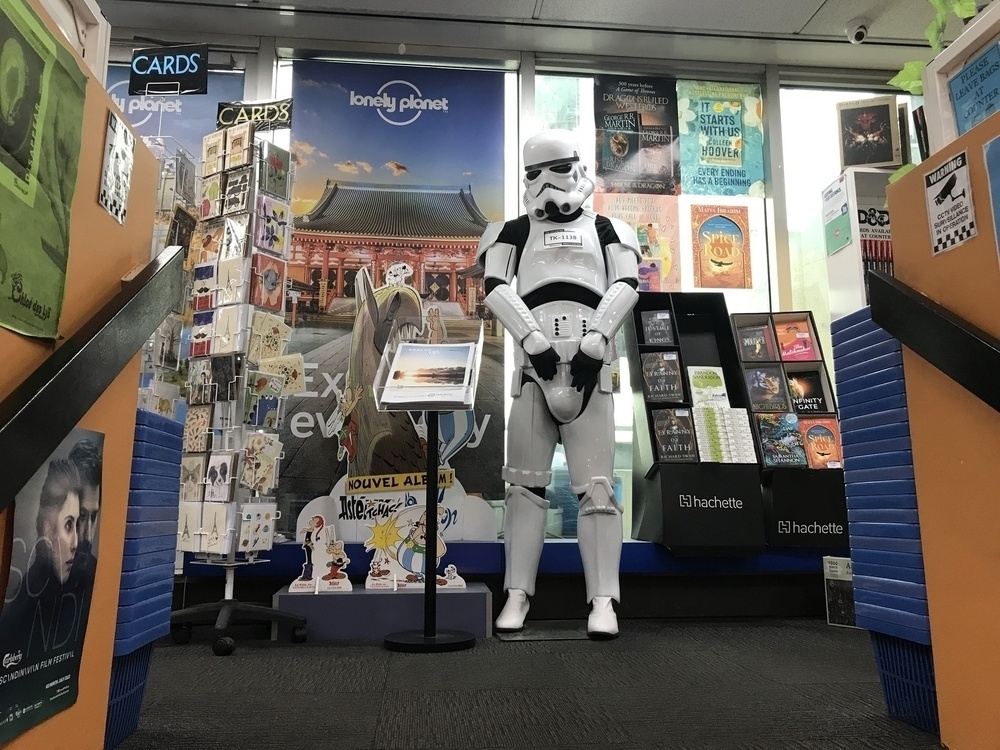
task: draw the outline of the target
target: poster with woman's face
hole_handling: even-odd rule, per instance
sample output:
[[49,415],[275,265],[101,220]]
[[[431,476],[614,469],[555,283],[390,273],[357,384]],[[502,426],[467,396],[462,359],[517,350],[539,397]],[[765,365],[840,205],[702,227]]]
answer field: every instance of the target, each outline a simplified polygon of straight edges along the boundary
[[79,667],[91,602],[97,561],[100,519],[104,435],[78,428],[72,431],[15,497],[13,537],[7,587],[0,612],[0,745],[75,703],[77,695]]

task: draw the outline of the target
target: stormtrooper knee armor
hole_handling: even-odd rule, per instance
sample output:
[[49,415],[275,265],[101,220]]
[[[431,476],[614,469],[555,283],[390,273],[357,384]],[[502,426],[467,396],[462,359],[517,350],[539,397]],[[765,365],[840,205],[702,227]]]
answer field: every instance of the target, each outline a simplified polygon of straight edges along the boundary
[[497,622],[497,629],[520,629],[527,611],[527,597],[532,594],[543,541],[548,504],[543,493],[551,478],[549,470],[556,441],[564,444],[573,488],[580,499],[579,542],[587,584],[587,596],[594,606],[587,628],[593,636],[614,636],[618,631],[611,600],[619,597],[618,571],[622,538],[621,516],[611,486],[614,444],[610,375],[614,336],[637,301],[638,244],[633,230],[623,222],[583,210],[582,205],[594,190],[570,133],[549,131],[529,139],[524,148],[526,215],[511,221],[489,225],[482,236],[477,257],[486,274],[486,304],[514,339],[516,368],[508,433],[508,461],[502,477],[510,484],[506,499],[505,530],[507,604]]

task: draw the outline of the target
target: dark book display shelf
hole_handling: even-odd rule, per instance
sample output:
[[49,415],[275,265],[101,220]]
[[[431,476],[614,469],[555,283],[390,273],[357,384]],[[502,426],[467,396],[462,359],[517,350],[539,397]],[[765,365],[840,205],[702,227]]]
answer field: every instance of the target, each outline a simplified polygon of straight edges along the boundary
[[774,313],[744,313],[732,315],[732,326],[753,421],[754,434],[762,464],[761,478],[767,522],[767,545],[779,547],[847,547],[848,535],[842,447],[833,388],[810,311]]
[[[633,312],[632,321],[624,326],[634,404],[633,471],[634,538],[663,544],[678,556],[748,556],[762,551],[765,545],[764,518],[758,459],[751,440],[729,440],[730,423],[735,431],[742,417],[744,431],[750,429],[747,421],[748,395],[724,297],[721,293],[643,293]],[[694,407],[696,402],[714,399],[715,410]],[[724,416],[706,427],[704,414]]]

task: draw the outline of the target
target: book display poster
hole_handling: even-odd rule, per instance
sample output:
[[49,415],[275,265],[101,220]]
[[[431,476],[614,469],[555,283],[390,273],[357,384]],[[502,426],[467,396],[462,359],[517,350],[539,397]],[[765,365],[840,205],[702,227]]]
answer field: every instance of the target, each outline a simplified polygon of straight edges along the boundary
[[639,281],[638,291],[672,292],[681,290],[681,263],[679,221],[679,202],[676,196],[666,195],[611,193],[594,193],[594,209],[597,213],[625,221],[635,229],[640,248]]
[[800,417],[798,426],[804,448],[808,466],[813,469],[836,469],[843,468],[842,448],[839,427],[837,419],[833,417]]
[[737,205],[720,205],[692,203],[690,207],[692,240],[692,261],[695,288],[726,289],[753,289],[751,262],[749,207]]
[[124,224],[127,212],[127,203],[130,190],[135,148],[135,137],[117,113],[110,111],[108,117],[99,202],[120,224]]
[[840,134],[841,169],[853,166],[879,167],[884,166],[900,166],[902,162],[897,103],[894,95],[851,102],[837,103],[837,112]]
[[763,109],[760,86],[748,84],[682,80],[677,82],[678,127],[680,140],[682,187],[683,194],[764,197]]
[[827,256],[831,256],[851,243],[851,222],[846,179],[845,175],[841,175],[822,191],[822,212],[826,252]]
[[100,512],[104,435],[75,428],[14,498],[10,571],[0,616],[0,648],[4,662],[0,693],[0,743],[4,745],[25,731],[75,704],[79,688],[78,679],[91,605],[100,538]]
[[678,139],[677,81],[671,78],[635,77],[612,75],[597,75],[594,79],[595,124],[597,133],[596,172],[596,192],[678,195],[681,190],[681,168]]
[[[382,351],[379,325],[393,309],[396,318],[416,321],[418,341],[429,342],[443,326],[453,344],[479,332],[474,303],[483,297],[482,279],[460,273],[476,266],[475,253],[486,220],[502,220],[504,216],[504,72],[302,60],[291,66],[296,113],[290,135],[295,169],[291,179],[291,214],[297,217],[288,255],[287,276],[301,293],[298,305],[299,321],[289,344],[289,353],[303,354],[307,390],[289,400],[279,433],[284,451],[277,491],[279,509],[295,508],[278,525],[302,539],[298,510],[332,520],[345,543],[364,543],[372,534],[366,524],[385,521],[407,502],[423,503],[423,486],[398,478],[426,471],[426,426],[421,413],[378,413],[372,388]],[[458,513],[441,526],[449,540],[471,532],[469,539],[496,540],[498,530],[488,502],[505,495],[500,473],[504,448],[503,338],[485,333],[476,409],[440,415],[441,470],[454,472],[454,484],[444,488],[443,505]],[[387,195],[436,209],[370,210]],[[460,232],[437,224],[454,210],[467,213]],[[251,351],[262,360],[263,338],[251,336]],[[398,256],[385,252],[386,245],[408,249]],[[347,475],[360,480],[348,489]]]
[[0,322],[2,326],[20,334],[51,339],[58,338],[58,324],[62,308],[69,243],[70,212],[77,181],[86,80],[74,56],[51,33],[26,3],[0,1],[0,47],[3,51],[3,88],[0,98],[0,224]]
[[859,196],[857,211],[862,260],[866,270],[878,270],[892,275],[893,270],[893,260],[890,216],[884,201],[878,202],[870,198],[866,199]]

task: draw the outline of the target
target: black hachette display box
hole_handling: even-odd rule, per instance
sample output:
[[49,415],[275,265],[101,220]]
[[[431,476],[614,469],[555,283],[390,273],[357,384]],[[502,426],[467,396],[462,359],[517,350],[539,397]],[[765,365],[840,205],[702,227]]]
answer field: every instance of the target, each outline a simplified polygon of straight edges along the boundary
[[763,551],[765,544],[764,512],[759,480],[759,468],[755,465],[702,463],[695,464],[660,466],[655,478],[659,481],[662,513],[662,543],[678,556],[747,556]]
[[844,471],[840,469],[775,468],[762,471],[763,495],[766,514],[767,544],[772,547],[847,548],[849,544],[848,520],[845,495]]

